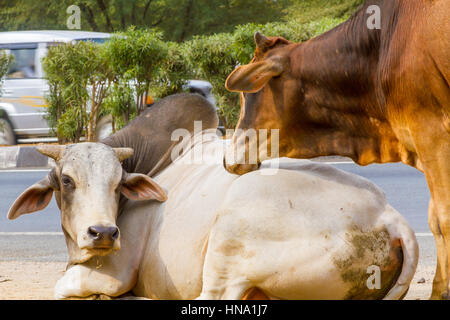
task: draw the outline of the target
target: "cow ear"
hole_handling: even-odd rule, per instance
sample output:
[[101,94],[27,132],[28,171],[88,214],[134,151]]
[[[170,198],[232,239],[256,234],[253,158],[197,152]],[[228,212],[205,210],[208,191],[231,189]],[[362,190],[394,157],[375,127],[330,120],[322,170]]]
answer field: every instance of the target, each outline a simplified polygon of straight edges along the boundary
[[154,199],[163,202],[167,200],[167,196],[164,190],[152,179],[146,175],[133,173],[134,174],[126,174],[125,180],[122,184],[121,189],[122,194],[126,197],[131,200],[149,200]]
[[256,62],[236,68],[228,77],[225,84],[226,89],[233,92],[242,92],[253,93],[258,91],[273,77],[280,75],[283,71],[283,67],[280,61],[273,59],[269,59],[258,62]]
[[11,207],[8,213],[8,219],[12,220],[17,218],[22,215],[42,210],[47,207],[47,206],[51,200],[53,192],[53,188],[48,177],[47,177],[28,188],[17,198]]
[[264,54],[270,50],[281,45],[287,45],[293,43],[289,41],[282,37],[269,37],[271,38],[266,37],[257,31],[254,35],[254,38],[256,46],[256,54],[254,55]]

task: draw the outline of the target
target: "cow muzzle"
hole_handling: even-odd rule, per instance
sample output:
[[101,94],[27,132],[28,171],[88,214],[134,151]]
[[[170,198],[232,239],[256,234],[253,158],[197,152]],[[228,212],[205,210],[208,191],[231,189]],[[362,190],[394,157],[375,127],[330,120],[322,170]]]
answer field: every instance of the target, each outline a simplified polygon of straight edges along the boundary
[[260,163],[254,164],[228,164],[227,165],[226,160],[224,157],[223,165],[224,163],[224,168],[229,172],[233,174],[242,175],[259,169],[260,165]]
[[258,140],[256,136],[257,135],[255,130],[242,131],[240,128],[233,137],[232,142],[228,144],[224,152],[223,163],[224,168],[229,172],[233,174],[242,175],[259,169],[261,163],[259,153]]
[[96,250],[109,250],[118,249],[117,244],[119,237],[119,233],[120,235],[119,229],[115,226],[106,226],[96,225],[94,226],[89,226],[87,232],[87,236],[90,241],[90,245],[87,249]]

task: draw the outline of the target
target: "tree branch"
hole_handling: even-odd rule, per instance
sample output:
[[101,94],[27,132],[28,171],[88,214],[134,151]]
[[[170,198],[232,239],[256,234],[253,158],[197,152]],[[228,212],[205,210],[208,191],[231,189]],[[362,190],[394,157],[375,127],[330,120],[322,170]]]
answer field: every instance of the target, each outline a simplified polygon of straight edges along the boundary
[[80,3],[79,5],[81,9],[86,15],[88,22],[93,30],[94,31],[99,31],[97,24],[96,24],[92,10],[83,3]]
[[182,32],[179,38],[179,40],[180,42],[184,40],[186,36],[187,31],[190,24],[190,21],[193,4],[194,0],[188,0],[188,3],[186,7],[185,17],[185,21],[184,26],[182,30]]
[[107,12],[107,9],[105,3],[104,4],[103,0],[97,0],[97,3],[105,18],[107,27],[109,32],[113,32],[114,30],[111,23],[109,16]]
[[131,19],[132,25],[136,26],[136,20],[135,13],[136,5],[137,4],[133,3],[131,14]]
[[157,22],[156,20],[156,22],[151,24],[151,27],[154,27],[158,25],[163,21],[163,17],[161,16]]
[[153,0],[148,0],[144,8],[143,15],[143,21],[145,20],[147,12],[152,1]]

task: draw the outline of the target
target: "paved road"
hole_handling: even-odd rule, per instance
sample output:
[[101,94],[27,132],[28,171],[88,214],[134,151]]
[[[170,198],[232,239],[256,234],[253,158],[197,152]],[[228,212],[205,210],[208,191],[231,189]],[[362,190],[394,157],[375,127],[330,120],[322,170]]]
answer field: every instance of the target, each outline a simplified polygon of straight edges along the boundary
[[11,221],[6,218],[9,208],[17,197],[28,187],[45,177],[49,172],[42,170],[31,172],[27,171],[15,172],[0,171],[0,232],[61,232],[59,213],[54,197],[48,207],[42,211],[31,214],[25,215],[16,220]]
[[[0,260],[51,261],[66,261],[67,257],[64,239],[61,232],[59,212],[54,199],[45,210],[31,214],[25,215],[14,221],[7,220],[6,215],[10,206],[17,197],[22,192],[29,186],[43,178],[49,171],[32,171],[12,172],[0,171]],[[430,233],[427,223],[427,209],[429,198],[429,192],[423,174],[416,170],[400,164],[373,165],[366,167],[360,167],[350,163],[334,164],[338,168],[366,177],[385,191],[390,204],[406,217],[408,221],[417,233]],[[434,255],[433,237],[423,237],[419,239],[422,249],[429,255]]]
[[424,175],[418,170],[402,164],[385,164],[381,165],[377,164],[364,167],[358,166],[354,164],[340,164],[335,166],[341,169],[364,177],[370,180],[385,191],[388,203],[392,206],[404,216],[416,233],[429,233],[428,220],[428,204],[430,199],[430,195]]
[[[402,214],[403,214],[416,232],[430,232],[427,223],[427,209],[430,196],[425,179],[422,173],[405,165],[399,164],[371,165],[367,167],[361,167],[354,164],[341,163],[343,164],[333,164],[338,168],[366,177],[380,187],[385,191],[389,203]],[[32,172],[5,172],[0,171],[0,232],[60,232],[61,230],[58,210],[54,198],[46,209],[40,212],[23,216],[14,221],[10,221],[5,218],[10,206],[19,194],[35,182],[43,178],[47,173],[47,171]]]

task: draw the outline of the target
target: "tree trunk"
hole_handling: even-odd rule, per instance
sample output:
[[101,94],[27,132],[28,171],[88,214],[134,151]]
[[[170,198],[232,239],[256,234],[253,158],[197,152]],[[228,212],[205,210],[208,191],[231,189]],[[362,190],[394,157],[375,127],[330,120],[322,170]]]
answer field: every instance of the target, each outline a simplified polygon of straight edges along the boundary
[[85,14],[87,18],[87,20],[93,31],[99,31],[99,30],[94,18],[94,15],[91,9],[84,4],[80,3],[80,7],[81,9]]
[[96,84],[94,81],[92,85],[91,100],[91,111],[89,115],[88,129],[87,136],[87,141],[92,143],[95,139],[95,130],[94,125],[96,114],[96,110],[97,106],[96,101]]
[[97,3],[105,18],[106,24],[109,32],[113,32],[114,30],[110,20],[109,15],[108,15],[106,6],[103,1],[104,0],[97,0]]
[[181,34],[179,38],[179,42],[180,42],[184,41],[189,27],[190,25],[191,16],[193,7],[193,4],[194,0],[188,0],[188,2],[186,8],[185,14],[184,25]]
[[146,16],[146,15],[152,1],[153,0],[148,0],[144,8],[143,14],[143,18],[142,19],[144,24]]

